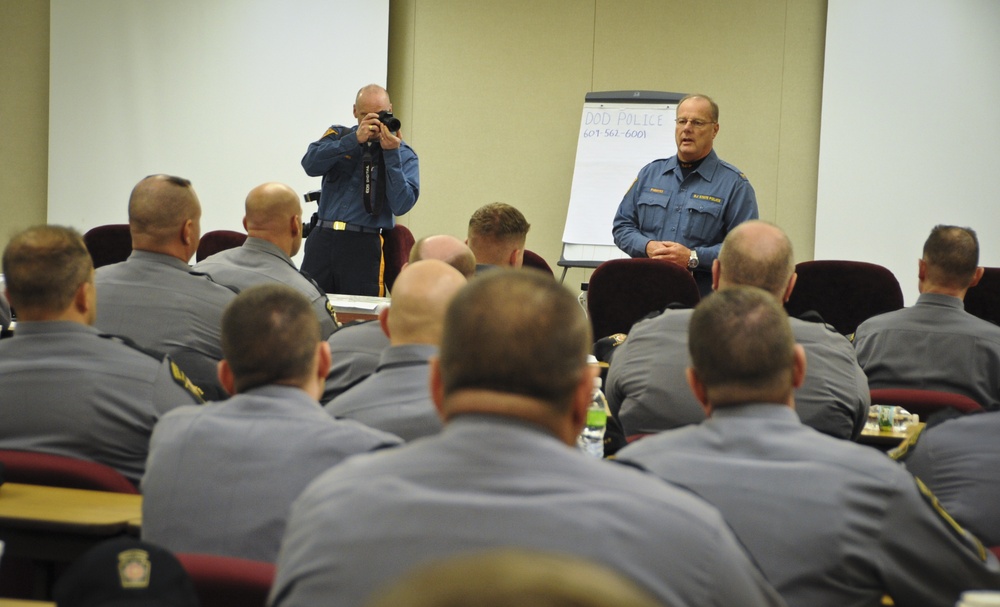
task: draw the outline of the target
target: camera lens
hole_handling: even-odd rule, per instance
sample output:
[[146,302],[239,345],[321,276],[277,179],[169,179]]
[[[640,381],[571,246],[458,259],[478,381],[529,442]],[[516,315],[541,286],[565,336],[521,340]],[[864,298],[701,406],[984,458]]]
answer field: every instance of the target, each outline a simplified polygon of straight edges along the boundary
[[385,124],[388,129],[393,132],[400,130],[401,126],[400,120],[394,117],[392,113],[387,111],[381,111],[379,114],[379,121],[384,124]]

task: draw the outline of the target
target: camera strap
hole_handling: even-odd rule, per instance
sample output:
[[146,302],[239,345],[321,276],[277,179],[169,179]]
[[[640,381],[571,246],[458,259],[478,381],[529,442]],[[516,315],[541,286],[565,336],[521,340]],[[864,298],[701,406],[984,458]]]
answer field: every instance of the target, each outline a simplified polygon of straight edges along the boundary
[[[365,148],[362,156],[363,176],[363,200],[365,209],[368,214],[376,217],[380,215],[386,201],[385,180],[385,167],[381,147],[377,148],[378,157],[377,162],[372,153],[372,145],[368,144]],[[375,178],[379,185],[377,193],[372,191],[375,187],[372,172],[375,167],[372,165],[377,165],[377,174]]]

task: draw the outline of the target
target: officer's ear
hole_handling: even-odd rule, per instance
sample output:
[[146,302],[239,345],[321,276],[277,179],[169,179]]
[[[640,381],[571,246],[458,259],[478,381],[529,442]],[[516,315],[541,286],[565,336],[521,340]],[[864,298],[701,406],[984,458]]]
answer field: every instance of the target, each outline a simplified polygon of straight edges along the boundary
[[236,395],[235,383],[235,379],[231,368],[227,361],[224,359],[217,363],[217,375],[221,385],[230,395]]

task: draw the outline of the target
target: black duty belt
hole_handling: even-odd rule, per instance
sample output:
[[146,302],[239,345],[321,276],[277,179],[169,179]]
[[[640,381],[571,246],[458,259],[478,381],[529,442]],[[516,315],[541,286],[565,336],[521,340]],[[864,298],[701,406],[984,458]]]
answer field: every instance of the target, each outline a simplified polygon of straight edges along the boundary
[[317,223],[320,227],[340,231],[359,232],[364,233],[381,234],[384,230],[381,228],[375,228],[353,224],[349,224],[341,221],[331,221],[321,220]]

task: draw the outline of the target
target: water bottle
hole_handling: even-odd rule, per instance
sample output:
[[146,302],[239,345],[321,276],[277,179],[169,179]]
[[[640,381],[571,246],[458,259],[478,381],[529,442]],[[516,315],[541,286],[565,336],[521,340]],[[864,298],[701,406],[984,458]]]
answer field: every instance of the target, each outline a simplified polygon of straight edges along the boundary
[[588,408],[586,422],[582,431],[577,440],[578,448],[585,453],[599,459],[604,457],[604,438],[607,420],[607,402],[602,390],[602,382],[600,376],[594,378],[594,385],[591,404]]

